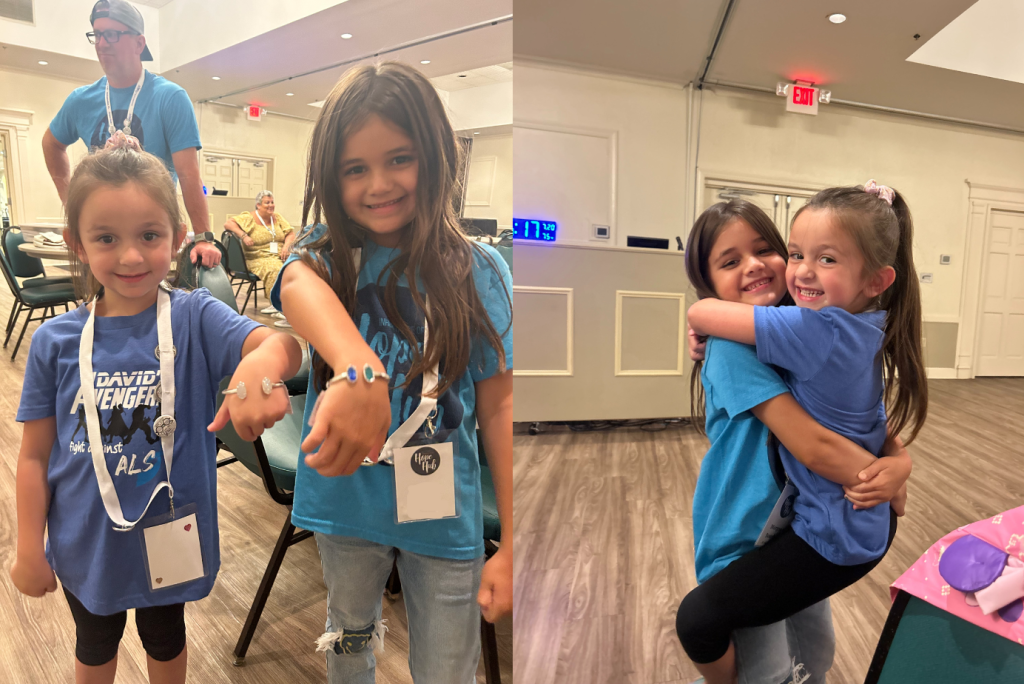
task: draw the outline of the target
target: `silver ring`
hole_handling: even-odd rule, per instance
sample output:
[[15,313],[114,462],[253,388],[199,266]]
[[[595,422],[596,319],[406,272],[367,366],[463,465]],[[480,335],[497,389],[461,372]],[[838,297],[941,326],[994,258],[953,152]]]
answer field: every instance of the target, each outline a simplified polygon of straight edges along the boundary
[[234,389],[229,389],[222,391],[222,395],[231,395],[233,394],[238,396],[238,398],[244,400],[247,396],[247,391],[244,382],[240,381]]
[[273,389],[279,387],[285,387],[285,383],[283,381],[275,382],[271,382],[269,378],[264,377],[261,384],[261,388],[264,394],[268,396],[272,393]]

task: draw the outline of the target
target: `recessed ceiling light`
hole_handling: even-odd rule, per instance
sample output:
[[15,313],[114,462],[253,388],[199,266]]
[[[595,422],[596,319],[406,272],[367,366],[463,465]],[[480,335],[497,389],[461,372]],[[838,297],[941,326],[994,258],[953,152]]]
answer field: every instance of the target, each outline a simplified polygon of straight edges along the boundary
[[48,65],[48,62],[43,60],[38,61],[38,64],[41,65],[45,66]]
[[429,64],[430,64],[430,60],[421,60],[420,63],[424,65]]
[[339,36],[343,39],[350,39],[353,37],[352,34],[348,33],[344,33]]
[[473,133],[475,134],[473,135],[478,135],[480,134],[479,131],[477,131]]
[[212,76],[212,80],[220,80],[222,79],[218,76]]
[[846,15],[839,13],[835,13],[828,16],[829,21],[834,24],[840,24],[846,21]]
[[288,92],[290,93],[286,93],[286,96],[290,96],[288,97],[294,96],[294,93]]

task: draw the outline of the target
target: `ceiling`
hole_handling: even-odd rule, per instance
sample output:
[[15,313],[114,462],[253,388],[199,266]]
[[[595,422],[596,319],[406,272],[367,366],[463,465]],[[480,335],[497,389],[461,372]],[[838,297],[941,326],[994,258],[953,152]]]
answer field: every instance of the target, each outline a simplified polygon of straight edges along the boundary
[[[736,0],[707,80],[773,88],[778,81],[807,80],[830,89],[836,99],[966,119],[1024,129],[1024,84],[906,60],[973,5],[976,0],[857,0],[832,0],[825,5],[818,0]],[[594,0],[564,0],[556,4],[544,0],[516,0],[517,18],[515,57],[563,63],[681,83],[697,80],[728,0],[653,0],[641,4]],[[962,34],[959,40],[979,43],[998,35],[991,22],[981,34]],[[1011,48],[1017,61],[1024,63],[1024,44],[1018,36]],[[834,11],[846,14],[847,22],[834,26],[825,17]]]
[[[512,0],[375,0],[371,1],[344,2],[160,74],[185,88],[193,102],[213,101],[240,106],[258,104],[272,111],[314,120],[319,111],[308,103],[323,100],[343,73],[355,64],[394,59],[410,63],[432,79],[441,77],[436,87],[461,89],[511,80],[512,36]],[[98,62],[17,46],[0,46],[0,65],[85,82],[94,81],[103,75]],[[141,4],[159,7],[174,0],[147,0]],[[39,59],[50,62],[46,67],[38,64]],[[341,39],[342,33],[351,34],[351,39]],[[161,41],[174,39],[161,35]]]

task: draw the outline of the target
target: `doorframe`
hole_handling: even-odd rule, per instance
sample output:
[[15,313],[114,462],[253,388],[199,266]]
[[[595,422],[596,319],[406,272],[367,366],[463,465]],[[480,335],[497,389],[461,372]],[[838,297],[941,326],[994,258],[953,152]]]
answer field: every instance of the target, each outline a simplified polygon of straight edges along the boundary
[[975,379],[980,351],[980,331],[979,320],[983,290],[981,281],[986,269],[988,256],[986,248],[993,211],[1024,213],[1024,188],[1014,188],[976,183],[966,180],[968,187],[968,220],[965,241],[965,266],[962,273],[961,292],[961,324],[958,331],[956,363],[956,377],[960,379]]
[[199,151],[199,161],[201,166],[203,159],[203,155],[207,154],[211,156],[235,159],[239,159],[251,162],[270,162],[268,177],[267,190],[274,192],[273,186],[276,178],[277,163],[277,159],[276,155],[256,155],[249,153],[231,151],[227,148],[223,148],[214,146],[206,147]]
[[703,202],[703,198],[709,188],[733,188],[780,195],[794,195],[810,197],[829,186],[822,184],[780,181],[777,179],[698,168],[696,172],[697,186],[699,193],[694,206],[694,215],[690,221],[691,227],[700,213],[699,208]]
[[28,221],[25,192],[27,177],[27,162],[29,158],[29,129],[32,123],[34,111],[6,108],[0,108],[0,129],[7,133],[10,144],[7,173],[11,191],[11,225],[19,225]]

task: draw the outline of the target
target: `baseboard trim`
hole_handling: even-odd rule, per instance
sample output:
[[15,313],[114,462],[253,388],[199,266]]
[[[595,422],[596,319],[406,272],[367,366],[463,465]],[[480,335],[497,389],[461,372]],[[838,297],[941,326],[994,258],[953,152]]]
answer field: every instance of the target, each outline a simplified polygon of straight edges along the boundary
[[926,374],[929,379],[958,379],[957,370],[954,368],[941,368],[926,368]]

